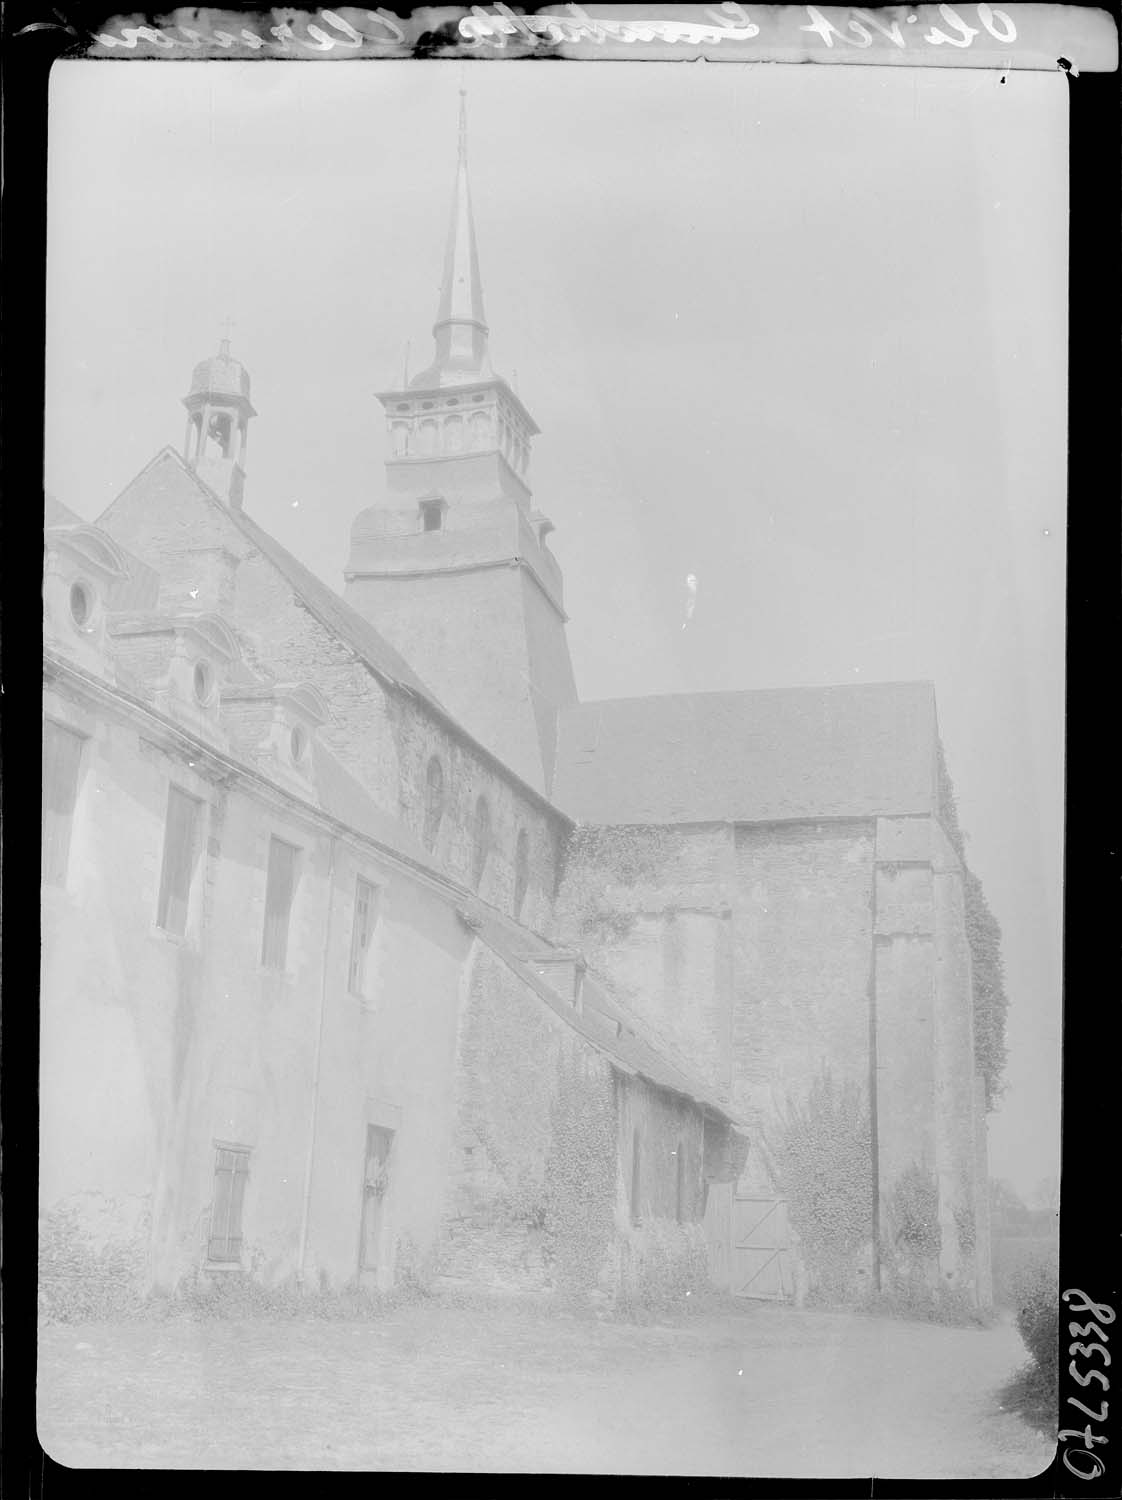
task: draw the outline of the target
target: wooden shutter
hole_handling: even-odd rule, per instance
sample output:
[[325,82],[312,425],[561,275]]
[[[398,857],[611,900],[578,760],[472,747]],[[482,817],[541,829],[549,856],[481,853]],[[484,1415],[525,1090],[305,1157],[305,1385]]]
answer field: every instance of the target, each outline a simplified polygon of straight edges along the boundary
[[173,786],[169,790],[169,794],[157,919],[158,926],[171,933],[182,936],[186,931],[190,892],[197,852],[197,831],[199,804],[197,800]]
[[281,970],[285,967],[290,916],[294,891],[297,850],[293,846],[273,837],[270,841],[267,876],[266,905],[262,952],[262,963],[264,967]]
[[73,819],[76,803],[83,737],[49,720],[44,725],[43,754],[42,851],[42,879],[45,883],[65,884]]
[[215,1262],[227,1262],[240,1260],[242,1240],[242,1215],[249,1165],[249,1150],[217,1147],[210,1234],[208,1242],[208,1259]]

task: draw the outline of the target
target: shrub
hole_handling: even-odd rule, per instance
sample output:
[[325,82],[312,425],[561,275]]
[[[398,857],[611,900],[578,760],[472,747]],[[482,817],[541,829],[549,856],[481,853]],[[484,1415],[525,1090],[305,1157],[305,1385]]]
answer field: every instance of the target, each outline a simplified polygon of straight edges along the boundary
[[83,1224],[78,1208],[71,1204],[58,1204],[40,1218],[39,1226],[38,1308],[40,1317],[47,1322],[80,1322],[109,1321],[136,1316],[140,1309],[146,1262],[147,1231],[142,1220],[130,1238],[110,1238],[99,1246]]
[[679,1226],[652,1220],[644,1229],[641,1243],[628,1245],[624,1251],[620,1289],[615,1308],[625,1318],[642,1322],[646,1317],[702,1310],[710,1289],[708,1258],[703,1235],[682,1230]]
[[993,1314],[977,1308],[967,1290],[936,1281],[915,1270],[892,1276],[890,1285],[878,1292],[870,1292],[861,1302],[859,1310],[866,1314],[916,1320],[950,1326],[991,1326],[994,1320]]
[[1051,1389],[1055,1390],[1058,1373],[1059,1314],[1058,1295],[1058,1268],[1053,1247],[1049,1246],[1036,1255],[1026,1259],[1013,1276],[1011,1288],[1016,1325],[1042,1381]]
[[890,1245],[889,1258],[913,1262],[930,1262],[938,1259],[942,1239],[939,1218],[939,1191],[937,1181],[931,1172],[913,1163],[897,1179],[887,1203],[887,1228]]
[[816,1301],[848,1301],[857,1295],[859,1257],[872,1236],[871,1123],[865,1091],[855,1083],[836,1084],[826,1069],[800,1100],[790,1096],[770,1142],[780,1187],[787,1199],[791,1225],[797,1233]]

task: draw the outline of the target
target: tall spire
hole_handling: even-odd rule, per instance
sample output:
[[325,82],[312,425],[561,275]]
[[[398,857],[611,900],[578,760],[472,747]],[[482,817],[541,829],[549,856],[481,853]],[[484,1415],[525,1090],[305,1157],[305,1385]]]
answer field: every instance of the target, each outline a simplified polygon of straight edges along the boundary
[[467,157],[466,91],[461,88],[456,179],[437,315],[433,330],[436,345],[434,362],[410,383],[415,387],[437,387],[489,379],[492,375],[487,349],[487,329],[471,201]]

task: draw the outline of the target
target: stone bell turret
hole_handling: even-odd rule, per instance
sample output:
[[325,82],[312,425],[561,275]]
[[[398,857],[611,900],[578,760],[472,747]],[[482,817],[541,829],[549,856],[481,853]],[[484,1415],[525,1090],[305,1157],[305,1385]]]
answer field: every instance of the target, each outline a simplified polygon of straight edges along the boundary
[[202,361],[194,369],[190,390],[183,402],[188,412],[184,446],[184,460],[216,494],[234,508],[241,508],[244,488],[248,422],[255,412],[250,400],[250,377],[244,366],[230,355],[229,339],[223,338],[217,355]]

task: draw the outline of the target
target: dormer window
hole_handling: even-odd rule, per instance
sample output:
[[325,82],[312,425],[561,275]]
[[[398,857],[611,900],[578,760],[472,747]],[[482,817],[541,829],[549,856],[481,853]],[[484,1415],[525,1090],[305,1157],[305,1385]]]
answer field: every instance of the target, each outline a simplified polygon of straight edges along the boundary
[[290,751],[293,763],[298,766],[303,762],[307,748],[307,735],[301,726],[296,726],[291,730],[290,739]]
[[69,606],[71,616],[76,626],[83,629],[89,621],[93,608],[93,596],[88,586],[83,582],[76,582],[71,586],[69,594]]
[[420,501],[419,507],[423,532],[430,532],[442,529],[443,523],[443,517],[446,507],[445,501],[439,497],[434,497]]

